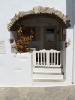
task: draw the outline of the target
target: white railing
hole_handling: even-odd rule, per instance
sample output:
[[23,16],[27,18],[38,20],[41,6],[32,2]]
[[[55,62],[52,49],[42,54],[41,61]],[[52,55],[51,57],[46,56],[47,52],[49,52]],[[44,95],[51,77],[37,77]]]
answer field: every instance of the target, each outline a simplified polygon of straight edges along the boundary
[[43,66],[50,67],[61,67],[61,55],[60,51],[54,50],[41,50],[39,51],[33,51],[33,66],[35,67],[36,66],[40,66],[45,67]]

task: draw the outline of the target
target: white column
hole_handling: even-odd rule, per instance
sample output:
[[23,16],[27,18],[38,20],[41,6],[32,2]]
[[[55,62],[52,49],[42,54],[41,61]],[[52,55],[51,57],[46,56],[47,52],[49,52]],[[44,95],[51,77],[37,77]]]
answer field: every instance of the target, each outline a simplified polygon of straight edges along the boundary
[[68,29],[66,30],[67,36],[67,43],[69,38],[70,40],[71,38],[70,46],[66,48],[66,81],[70,82],[71,84],[72,82],[72,68],[73,64],[72,66],[73,62],[73,29]]
[[71,23],[70,21],[71,27],[66,30],[66,40],[67,42],[70,41],[70,46],[66,48],[66,74],[65,72],[66,77],[66,81],[71,84],[72,82],[72,75],[73,71],[72,73],[73,59],[73,29],[74,25],[73,20],[74,19],[73,16],[74,18],[73,13],[73,8],[74,10],[73,5],[74,4],[73,0],[66,0],[66,15],[68,15],[68,18],[67,19],[71,21]]
[[72,68],[73,72],[72,77],[74,79],[72,79],[75,85],[75,0],[74,1],[73,5],[74,3],[74,13],[73,11],[74,15],[74,27],[73,31],[74,29],[73,34],[73,40],[74,38],[73,43],[73,70]]

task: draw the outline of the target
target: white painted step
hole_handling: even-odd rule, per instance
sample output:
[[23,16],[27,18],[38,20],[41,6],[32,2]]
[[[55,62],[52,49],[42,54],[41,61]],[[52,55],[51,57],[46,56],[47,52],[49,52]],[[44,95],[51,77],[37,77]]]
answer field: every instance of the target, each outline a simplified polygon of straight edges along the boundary
[[51,79],[35,79],[32,81],[37,82],[64,82],[64,80],[62,79],[53,79],[55,80]]
[[60,68],[34,68],[33,71],[33,73],[62,73],[62,69]]
[[34,82],[32,83],[33,87],[48,87],[61,86],[65,86],[70,84],[64,81],[62,82]]
[[61,65],[48,65],[50,66],[44,65],[43,66],[40,64],[38,64],[34,67],[39,67],[44,68],[42,67],[46,68],[44,67],[50,67],[48,68],[52,67],[61,68]]
[[51,80],[58,79],[63,79],[63,75],[62,74],[60,75],[51,75],[39,74],[33,74],[33,79],[53,79]]

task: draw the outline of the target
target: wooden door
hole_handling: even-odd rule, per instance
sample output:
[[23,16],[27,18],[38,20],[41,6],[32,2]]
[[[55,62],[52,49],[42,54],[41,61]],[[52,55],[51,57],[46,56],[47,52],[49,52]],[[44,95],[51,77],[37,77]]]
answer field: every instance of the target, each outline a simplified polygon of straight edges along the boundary
[[57,50],[57,27],[55,26],[45,26],[43,30],[44,30],[43,34],[44,38],[43,37],[44,45],[44,49],[48,50],[53,49]]

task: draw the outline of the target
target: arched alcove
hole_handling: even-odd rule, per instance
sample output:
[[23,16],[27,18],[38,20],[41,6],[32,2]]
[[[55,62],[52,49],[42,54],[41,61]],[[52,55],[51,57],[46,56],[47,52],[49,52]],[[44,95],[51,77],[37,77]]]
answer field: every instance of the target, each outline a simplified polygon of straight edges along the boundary
[[[57,21],[59,25],[56,27],[58,27],[56,31],[56,33],[57,35],[59,30],[59,33],[60,33],[59,36],[58,37],[60,37],[61,42],[62,40],[62,35],[60,35],[60,34],[61,34],[64,33],[63,35],[66,33],[61,31],[61,30],[65,29],[64,30],[71,26],[70,23],[70,21],[66,19],[68,18],[60,11],[54,9],[54,8],[47,7],[37,6],[39,7],[35,7],[31,10],[24,12],[25,11],[19,12],[17,15],[16,13],[14,17],[13,17],[8,25],[8,29],[11,33],[11,39],[13,37],[15,41],[17,38],[17,30],[20,25],[25,21],[28,20],[33,19],[33,23],[34,21],[36,24],[35,19],[42,19],[49,20],[49,19],[55,22],[56,21]],[[43,47],[39,49],[42,49],[44,48],[44,46],[42,46],[44,44],[43,39],[38,43],[42,45],[40,46]],[[35,43],[33,42],[32,44],[36,44],[34,45],[38,44],[35,40]],[[55,45],[59,46],[60,44],[58,40],[57,42],[59,43]],[[59,50],[63,47],[58,47],[57,50]],[[30,20],[28,24],[32,23],[31,22]],[[47,24],[50,26],[50,23]],[[35,36],[39,37],[37,35]],[[57,40],[59,39],[57,37]],[[37,32],[35,33],[37,34]],[[37,40],[39,40],[38,38]]]

